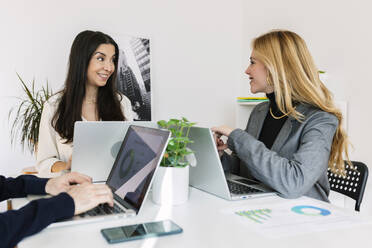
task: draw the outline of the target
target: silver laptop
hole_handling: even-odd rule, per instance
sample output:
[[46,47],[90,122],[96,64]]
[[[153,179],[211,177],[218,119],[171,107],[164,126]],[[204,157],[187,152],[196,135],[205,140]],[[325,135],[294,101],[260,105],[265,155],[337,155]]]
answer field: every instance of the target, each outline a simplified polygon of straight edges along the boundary
[[136,216],[140,211],[146,198],[156,170],[158,167],[166,149],[170,135],[170,131],[158,129],[131,125],[128,129],[106,183],[112,190],[114,197],[114,207],[111,207],[107,204],[102,204],[97,207],[82,214],[73,217],[73,218],[54,223],[51,226],[69,225],[115,218],[122,218]]
[[246,178],[231,174],[225,174],[218,153],[214,140],[212,132],[209,128],[195,127],[191,127],[189,134],[189,138],[195,142],[189,144],[189,148],[194,151],[197,162],[196,167],[190,167],[190,185],[198,189],[228,200],[237,200],[249,198],[276,195],[274,191],[260,182]]
[[76,171],[90,176],[94,182],[105,182],[107,179],[119,150],[124,137],[130,125],[134,125],[157,128],[158,126],[155,122],[139,121],[134,122],[108,121],[91,122],[83,121],[75,122],[72,160],[71,171]]

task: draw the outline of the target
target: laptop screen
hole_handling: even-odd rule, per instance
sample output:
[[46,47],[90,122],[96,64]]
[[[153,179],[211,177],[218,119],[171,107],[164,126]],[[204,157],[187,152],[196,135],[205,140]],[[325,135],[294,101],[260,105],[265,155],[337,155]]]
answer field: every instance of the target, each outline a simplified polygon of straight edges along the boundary
[[130,205],[137,213],[141,205],[148,189],[156,168],[160,161],[164,149],[167,143],[169,135],[169,131],[145,127],[131,125],[128,129],[109,176],[107,180],[107,184],[112,190],[116,199],[119,198],[129,205]]

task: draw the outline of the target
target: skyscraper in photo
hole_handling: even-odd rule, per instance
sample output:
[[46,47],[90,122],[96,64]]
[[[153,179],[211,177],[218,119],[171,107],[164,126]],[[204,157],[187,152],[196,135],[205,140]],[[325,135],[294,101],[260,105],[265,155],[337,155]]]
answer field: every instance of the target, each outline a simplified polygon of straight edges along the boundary
[[130,43],[134,53],[136,59],[140,70],[141,72],[145,87],[148,93],[151,89],[150,68],[150,44],[149,39],[136,38],[132,38]]

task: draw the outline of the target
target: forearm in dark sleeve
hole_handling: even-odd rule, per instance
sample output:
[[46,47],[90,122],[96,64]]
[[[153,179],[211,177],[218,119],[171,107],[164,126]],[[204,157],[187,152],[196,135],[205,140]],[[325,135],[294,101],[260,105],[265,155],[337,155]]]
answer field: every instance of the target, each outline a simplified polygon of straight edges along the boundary
[[9,211],[0,215],[0,247],[13,247],[24,238],[40,231],[52,223],[59,220],[70,218],[74,215],[74,208],[75,208],[73,200],[67,193],[62,193],[54,197],[46,199],[40,199],[31,202],[19,210],[15,210]]
[[23,175],[16,178],[6,178],[0,175],[0,201],[5,200],[11,198],[24,197],[28,194],[38,194],[42,195],[45,194],[45,186],[48,180],[48,179],[39,178],[31,175]]

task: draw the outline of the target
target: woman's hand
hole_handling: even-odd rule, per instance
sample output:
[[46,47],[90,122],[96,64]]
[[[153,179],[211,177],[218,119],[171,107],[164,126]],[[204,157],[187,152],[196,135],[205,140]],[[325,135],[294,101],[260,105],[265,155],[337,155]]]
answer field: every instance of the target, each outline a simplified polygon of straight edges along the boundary
[[233,130],[233,129],[225,125],[217,127],[213,127],[211,130],[218,135],[221,136],[223,135],[227,137],[230,135]]
[[218,127],[214,127],[211,129],[214,133],[214,137],[218,152],[220,157],[223,155],[224,149],[225,151],[228,147],[227,144],[225,144],[221,138],[222,134],[223,135],[228,137],[233,130],[233,129],[227,126],[222,126]]
[[213,133],[215,143],[217,147],[218,152],[220,157],[223,155],[224,151],[224,150],[228,148],[227,146],[221,138],[220,140],[220,136],[214,133],[214,135]]
[[65,162],[59,161],[54,163],[51,168],[51,172],[55,173],[58,172],[62,171],[63,170],[69,170],[71,169],[72,157],[71,155],[68,161],[69,162]]

